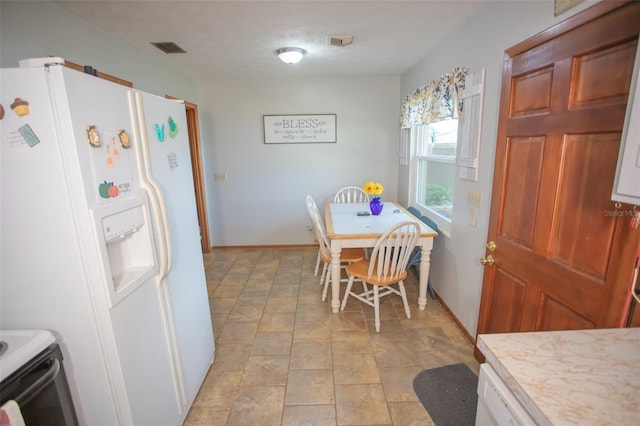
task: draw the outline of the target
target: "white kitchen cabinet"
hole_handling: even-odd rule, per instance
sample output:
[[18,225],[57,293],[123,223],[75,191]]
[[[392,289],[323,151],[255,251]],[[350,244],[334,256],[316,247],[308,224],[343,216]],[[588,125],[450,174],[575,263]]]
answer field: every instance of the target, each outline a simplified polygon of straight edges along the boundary
[[629,94],[626,114],[613,190],[611,200],[636,205],[640,205],[640,90],[638,82],[640,71],[640,40],[639,40],[636,54],[634,70]]

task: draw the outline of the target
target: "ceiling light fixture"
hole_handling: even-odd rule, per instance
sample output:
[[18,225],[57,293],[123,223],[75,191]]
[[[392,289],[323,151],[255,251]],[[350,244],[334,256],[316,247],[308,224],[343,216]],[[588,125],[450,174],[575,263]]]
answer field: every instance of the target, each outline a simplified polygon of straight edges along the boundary
[[300,61],[307,52],[303,49],[295,47],[285,47],[279,49],[275,52],[282,61],[288,64],[294,64]]

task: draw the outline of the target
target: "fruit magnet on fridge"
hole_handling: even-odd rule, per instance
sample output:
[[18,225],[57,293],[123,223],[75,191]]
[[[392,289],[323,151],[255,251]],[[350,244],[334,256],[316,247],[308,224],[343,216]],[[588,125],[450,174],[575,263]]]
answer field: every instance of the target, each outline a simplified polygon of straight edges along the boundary
[[169,136],[173,139],[175,138],[178,133],[178,126],[175,122],[172,117],[170,117],[168,118],[169,130]]
[[93,147],[100,147],[101,145],[101,138],[99,133],[95,125],[89,125],[86,127],[88,139],[89,144]]
[[110,198],[114,198],[118,196],[119,192],[119,188],[112,182],[108,182],[104,181],[103,183],[99,184],[98,191],[99,189],[99,195],[103,198],[107,199]]

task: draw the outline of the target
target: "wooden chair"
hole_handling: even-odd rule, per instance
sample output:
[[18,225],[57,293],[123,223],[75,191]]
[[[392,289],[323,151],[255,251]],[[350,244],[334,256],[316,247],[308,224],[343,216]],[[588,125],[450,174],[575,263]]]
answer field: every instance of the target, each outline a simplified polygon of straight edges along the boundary
[[[322,301],[326,301],[328,286],[331,281],[331,251],[324,224],[319,212],[317,205],[312,197],[308,195],[306,201],[307,209],[312,221],[316,239],[319,244],[319,258],[324,264],[322,274],[320,280],[320,285],[324,284],[322,296]],[[364,259],[364,250],[361,248],[342,248],[340,261],[343,269],[345,264],[359,261]],[[341,279],[341,281],[346,282],[347,278]]]
[[[346,271],[349,277],[347,286],[341,306],[341,310],[345,309],[349,296],[354,297],[367,304],[374,307],[376,332],[380,332],[380,315],[379,310],[380,298],[393,294],[401,296],[407,318],[411,316],[404,286],[404,280],[407,275],[407,266],[412,253],[420,237],[420,227],[418,223],[413,221],[405,221],[392,227],[379,238],[373,249],[369,260],[363,260],[346,265]],[[351,290],[355,279],[363,280],[363,292],[357,293]],[[397,283],[399,290],[394,289],[391,285]],[[371,285],[371,290],[365,285]]]
[[348,186],[342,188],[336,192],[333,202],[336,203],[366,203],[370,202],[369,196],[362,188],[354,186]]

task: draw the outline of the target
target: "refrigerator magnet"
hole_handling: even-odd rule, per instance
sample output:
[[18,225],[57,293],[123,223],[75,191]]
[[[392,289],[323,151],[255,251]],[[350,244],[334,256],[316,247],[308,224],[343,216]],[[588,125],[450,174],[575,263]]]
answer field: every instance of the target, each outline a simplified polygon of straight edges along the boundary
[[[120,155],[118,148],[117,150],[117,145],[115,141],[115,136],[113,139],[112,137],[111,147],[108,145],[107,146],[107,150],[108,154],[112,154],[114,159],[119,159]],[[110,147],[111,149],[111,152],[109,152],[109,149]]]
[[1,103],[0,106],[0,120],[2,120],[4,118],[5,112],[4,108]]
[[107,143],[105,147],[106,151],[106,163],[107,167],[112,168],[114,165],[114,158],[111,151],[109,143],[108,145]]
[[175,151],[172,151],[167,154],[167,158],[170,171],[174,170],[178,167],[178,163],[177,156]]
[[101,138],[99,133],[95,125],[88,125],[86,129],[87,131],[88,140],[89,144],[93,147],[100,147],[101,145]]
[[178,127],[172,117],[170,117],[168,118],[169,130],[169,136],[172,138],[170,139],[175,139],[176,136],[178,132]]
[[23,116],[28,115],[30,111],[28,102],[20,98],[15,98],[14,102],[10,105],[11,109],[19,116]]
[[125,149],[127,149],[131,147],[131,140],[129,136],[125,130],[121,129],[122,130],[118,130],[117,134],[122,147]]
[[159,142],[163,142],[164,141],[165,133],[165,126],[164,124],[160,125],[156,123],[155,126],[156,137]]
[[26,124],[17,129],[19,130],[18,131],[25,141],[29,146],[30,147],[32,147],[36,145],[40,142],[39,138],[36,136],[31,127],[27,124]]

